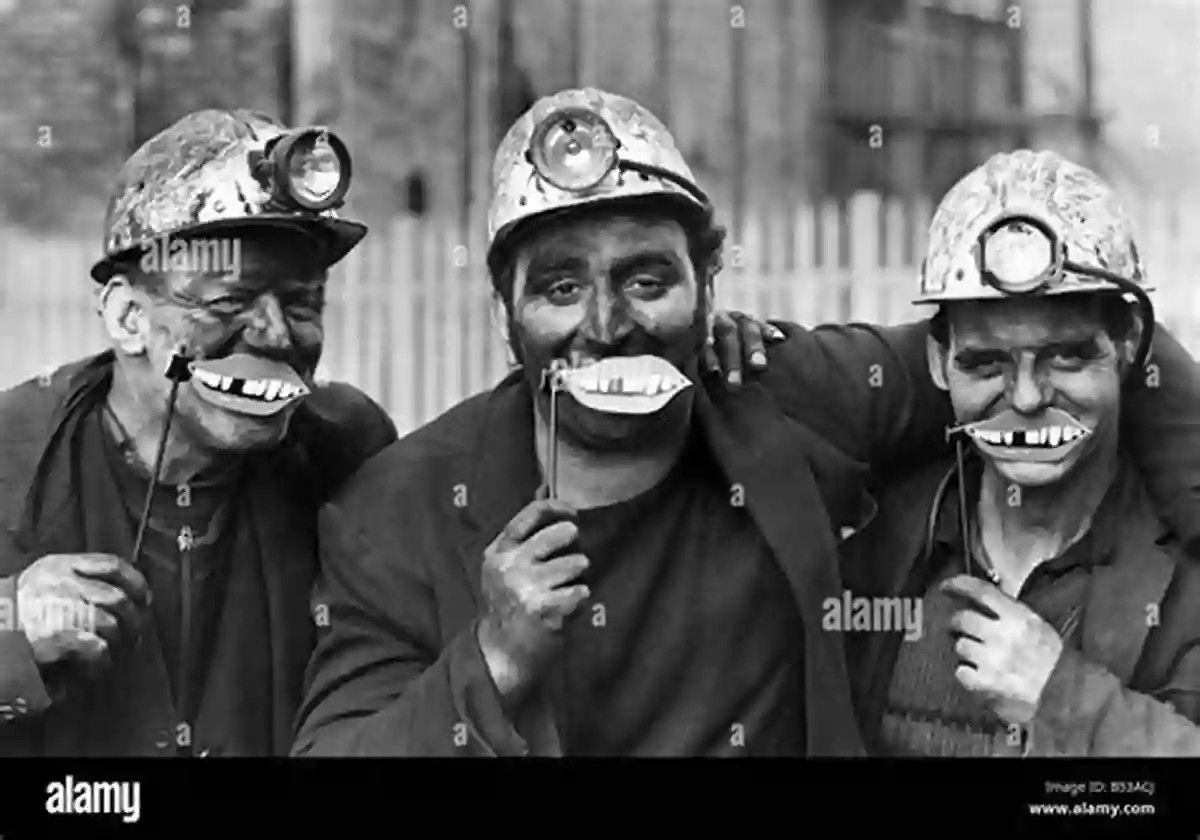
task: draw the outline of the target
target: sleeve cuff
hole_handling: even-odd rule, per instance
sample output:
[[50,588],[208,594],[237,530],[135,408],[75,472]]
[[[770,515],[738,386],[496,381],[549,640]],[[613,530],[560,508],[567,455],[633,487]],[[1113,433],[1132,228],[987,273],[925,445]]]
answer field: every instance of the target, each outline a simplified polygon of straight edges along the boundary
[[0,724],[13,722],[44,711],[50,706],[52,701],[35,660],[31,645],[17,624],[15,578],[0,578]]
[[478,621],[471,624],[451,645],[461,648],[451,654],[451,688],[469,735],[486,754],[493,757],[519,757],[530,755],[530,747],[505,712],[500,693],[492,678],[477,638]]
[[1031,723],[1031,756],[1086,756],[1090,754],[1093,732],[1113,696],[1122,689],[1119,679],[1105,668],[1090,661],[1075,649],[1065,647],[1043,690],[1037,711]]

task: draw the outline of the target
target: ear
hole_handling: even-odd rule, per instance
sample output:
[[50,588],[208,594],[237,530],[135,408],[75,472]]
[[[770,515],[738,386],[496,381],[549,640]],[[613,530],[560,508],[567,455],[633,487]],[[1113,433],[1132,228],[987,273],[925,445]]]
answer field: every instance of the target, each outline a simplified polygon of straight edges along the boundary
[[[1131,316],[1131,324],[1127,334],[1118,346],[1118,351],[1125,367],[1131,366],[1134,361],[1144,333],[1144,321],[1141,311],[1134,311]],[[1146,361],[1149,362],[1149,354]]]
[[703,274],[695,273],[695,310],[697,317],[703,319],[707,328],[706,335],[711,338],[714,318],[717,311],[717,306],[715,301],[713,275],[711,271]]
[[948,391],[947,367],[949,363],[949,347],[943,347],[931,334],[926,336],[926,348],[927,362],[931,378],[938,389]]
[[500,337],[506,353],[506,360],[510,369],[519,365],[518,353],[514,346],[513,333],[510,326],[512,315],[511,308],[499,291],[494,291],[492,297],[492,304],[489,311],[492,325]]
[[502,270],[502,275],[507,273],[507,282],[500,285],[507,285],[507,298],[504,302],[510,313],[515,306],[517,301],[523,299],[527,270],[531,260],[531,254],[528,248],[520,248],[508,258],[508,264]]
[[144,355],[147,351],[147,339],[149,332],[149,324],[144,303],[144,296],[134,288],[124,276],[117,276],[108,281],[100,295],[101,313],[106,330],[118,349],[127,355]]

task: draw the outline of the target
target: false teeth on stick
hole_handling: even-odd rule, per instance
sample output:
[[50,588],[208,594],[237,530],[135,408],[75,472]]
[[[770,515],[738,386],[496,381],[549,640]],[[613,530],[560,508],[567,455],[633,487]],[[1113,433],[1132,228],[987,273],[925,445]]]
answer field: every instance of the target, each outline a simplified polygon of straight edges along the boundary
[[591,364],[560,371],[560,384],[578,403],[590,409],[604,413],[649,415],[661,410],[676,396],[693,383],[671,363],[657,356],[644,355],[633,357],[610,357]]

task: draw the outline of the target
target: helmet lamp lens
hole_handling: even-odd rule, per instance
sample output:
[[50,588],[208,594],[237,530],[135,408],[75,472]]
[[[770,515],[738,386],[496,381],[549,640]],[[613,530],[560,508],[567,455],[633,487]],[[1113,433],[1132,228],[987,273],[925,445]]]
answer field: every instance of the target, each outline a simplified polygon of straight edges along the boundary
[[991,233],[984,242],[983,257],[983,267],[1002,291],[1024,292],[1040,287],[1055,273],[1055,255],[1053,243],[1044,231],[1033,225],[1022,221],[1010,221]]
[[552,116],[539,129],[532,148],[533,163],[543,178],[561,189],[575,191],[588,189],[600,183],[616,164],[616,141],[610,129],[598,116],[585,112],[566,112]]
[[342,168],[340,159],[326,132],[321,132],[310,140],[297,143],[288,162],[289,178],[293,194],[307,204],[320,204],[328,201],[338,189],[342,180]]

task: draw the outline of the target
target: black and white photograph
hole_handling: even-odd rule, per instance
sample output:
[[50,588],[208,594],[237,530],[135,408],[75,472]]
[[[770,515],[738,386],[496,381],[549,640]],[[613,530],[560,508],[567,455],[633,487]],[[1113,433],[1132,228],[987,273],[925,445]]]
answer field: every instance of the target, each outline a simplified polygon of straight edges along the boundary
[[850,833],[876,824],[938,836],[982,819],[984,834],[1199,833],[1200,650],[1200,1],[1174,0],[0,0],[0,788],[0,837],[204,830],[317,832],[315,820],[368,827],[409,802],[497,800],[515,814],[592,789],[640,794],[666,814],[697,798],[794,800]]

